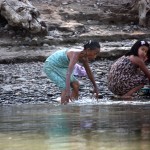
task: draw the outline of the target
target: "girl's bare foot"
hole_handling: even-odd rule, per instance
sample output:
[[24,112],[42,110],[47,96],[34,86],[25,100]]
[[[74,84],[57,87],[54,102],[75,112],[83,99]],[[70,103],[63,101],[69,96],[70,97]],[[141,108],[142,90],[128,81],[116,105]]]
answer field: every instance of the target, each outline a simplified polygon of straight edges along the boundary
[[129,100],[134,99],[132,98],[134,97],[125,95],[121,96],[115,95],[111,97],[112,99],[121,100]]
[[120,96],[121,99],[130,100],[134,98],[131,96],[127,96],[123,95],[125,96]]

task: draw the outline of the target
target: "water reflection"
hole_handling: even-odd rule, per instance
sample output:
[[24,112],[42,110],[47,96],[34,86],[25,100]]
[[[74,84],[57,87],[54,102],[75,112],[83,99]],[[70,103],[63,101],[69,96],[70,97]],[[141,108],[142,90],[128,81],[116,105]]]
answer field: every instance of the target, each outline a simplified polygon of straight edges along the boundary
[[103,106],[97,105],[88,105],[78,106],[68,105],[64,106],[44,105],[23,105],[19,106],[0,106],[0,150],[67,150],[104,150],[149,150],[150,148],[150,105],[144,105],[140,106],[124,105],[120,106],[116,105]]

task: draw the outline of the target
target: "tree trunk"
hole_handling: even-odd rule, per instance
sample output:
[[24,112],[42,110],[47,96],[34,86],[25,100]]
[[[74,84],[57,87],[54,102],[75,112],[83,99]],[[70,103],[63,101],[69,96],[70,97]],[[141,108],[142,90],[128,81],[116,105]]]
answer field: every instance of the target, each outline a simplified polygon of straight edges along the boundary
[[40,18],[40,14],[38,10],[27,0],[0,0],[0,12],[1,16],[2,16],[7,20],[9,25],[16,27],[21,27],[27,29],[29,32],[36,33],[42,32],[47,30],[46,25]]
[[149,5],[150,1],[148,0],[140,0],[138,4],[139,6],[139,10],[138,8],[139,14],[139,25],[146,27],[146,15],[149,10],[150,10],[150,6]]

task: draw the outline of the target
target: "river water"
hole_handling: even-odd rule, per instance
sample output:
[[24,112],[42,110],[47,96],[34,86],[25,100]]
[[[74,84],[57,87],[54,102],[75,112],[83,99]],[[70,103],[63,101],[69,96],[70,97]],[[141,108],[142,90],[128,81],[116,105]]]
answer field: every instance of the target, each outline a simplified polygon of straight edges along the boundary
[[11,105],[6,105],[0,106],[0,150],[150,150],[150,102],[97,102],[89,103],[80,101],[78,102],[72,102],[67,105],[51,104],[33,104]]
[[91,65],[93,71],[98,85],[100,89],[100,93],[104,96],[98,102],[94,99],[90,98],[90,90],[91,86],[87,77],[79,80],[82,81],[82,86],[80,90],[81,98],[77,101],[71,102],[66,105],[61,105],[53,100],[59,100],[60,93],[55,85],[49,81],[42,71],[43,63],[39,62],[38,63],[6,64],[0,64],[1,71],[0,82],[0,150],[150,150],[150,98],[142,99],[138,97],[131,101],[120,101],[112,100],[110,91],[107,88],[107,71],[112,62],[107,60],[94,62]]

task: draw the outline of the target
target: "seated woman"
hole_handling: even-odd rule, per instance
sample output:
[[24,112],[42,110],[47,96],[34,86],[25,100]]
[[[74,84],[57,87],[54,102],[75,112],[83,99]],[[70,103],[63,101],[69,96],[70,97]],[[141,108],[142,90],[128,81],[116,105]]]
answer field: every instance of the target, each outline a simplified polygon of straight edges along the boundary
[[129,52],[125,55],[120,58],[115,62],[112,65],[108,74],[108,88],[111,92],[119,97],[119,98],[124,99],[131,99],[134,93],[135,93],[141,89],[145,84],[149,84],[150,76],[150,72],[147,67],[145,62],[148,62],[150,59],[150,49],[149,45],[147,41],[137,41],[131,48]]

